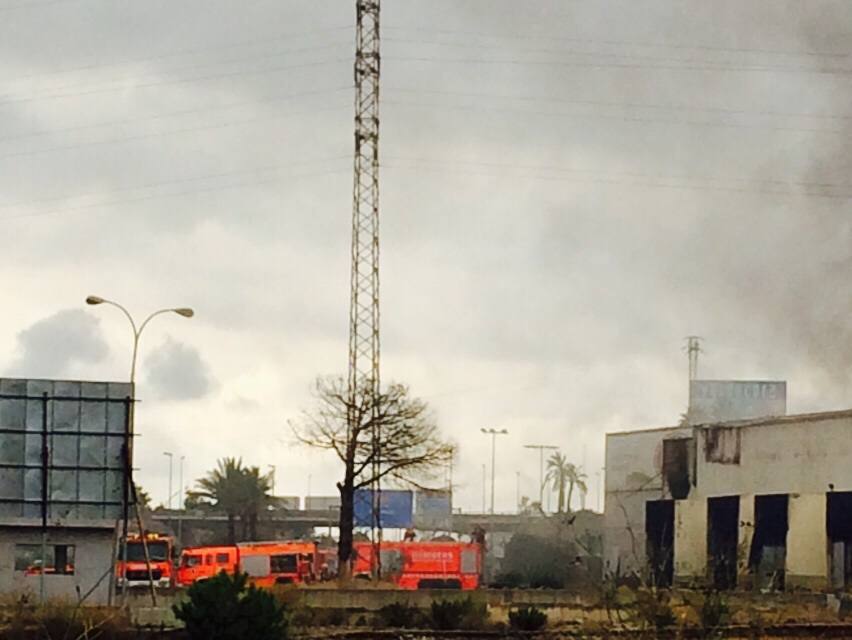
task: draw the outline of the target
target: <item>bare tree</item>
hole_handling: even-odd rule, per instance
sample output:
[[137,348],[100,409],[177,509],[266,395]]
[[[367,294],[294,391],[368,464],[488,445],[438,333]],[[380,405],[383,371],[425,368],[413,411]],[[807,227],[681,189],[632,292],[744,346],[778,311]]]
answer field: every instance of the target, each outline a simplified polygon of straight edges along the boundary
[[[304,414],[300,425],[293,426],[297,439],[310,446],[333,451],[343,464],[343,477],[337,484],[341,500],[339,527],[338,557],[342,572],[348,572],[352,551],[355,491],[370,486],[375,480],[392,481],[418,486],[429,480],[435,470],[449,463],[453,454],[453,446],[442,439],[425,402],[410,396],[408,386],[390,383],[373,403],[372,394],[359,392],[351,399],[344,379],[336,377],[317,378],[314,393],[317,406]],[[378,458],[378,467],[373,465]]]

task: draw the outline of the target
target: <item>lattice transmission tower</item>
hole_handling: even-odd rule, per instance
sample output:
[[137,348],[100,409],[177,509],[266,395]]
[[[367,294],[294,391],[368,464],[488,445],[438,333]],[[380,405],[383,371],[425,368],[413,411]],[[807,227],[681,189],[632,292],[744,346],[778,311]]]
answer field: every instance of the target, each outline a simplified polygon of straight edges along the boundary
[[[380,0],[357,0],[356,54],[354,68],[355,92],[355,140],[351,262],[350,325],[348,392],[351,406],[355,406],[355,400],[361,393],[368,398],[375,414],[380,387],[379,240],[379,89],[380,67]],[[381,540],[380,501],[380,485],[378,478],[381,467],[381,427],[373,426],[371,435],[373,453],[371,467],[373,477],[372,494],[373,503],[371,527],[374,543]],[[380,573],[379,550],[375,548],[373,572]],[[359,416],[350,411],[349,420],[350,432]]]

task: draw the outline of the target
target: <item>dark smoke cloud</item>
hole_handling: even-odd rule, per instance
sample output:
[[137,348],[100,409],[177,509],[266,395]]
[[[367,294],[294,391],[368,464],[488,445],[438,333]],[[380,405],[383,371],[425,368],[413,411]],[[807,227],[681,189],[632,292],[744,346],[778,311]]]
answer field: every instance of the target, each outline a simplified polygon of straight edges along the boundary
[[109,348],[105,340],[101,326],[100,320],[81,310],[67,309],[56,313],[35,323],[17,335],[17,357],[10,366],[8,370],[9,375],[24,377],[61,377],[70,375],[75,365],[89,365],[103,362],[109,354]]
[[145,361],[146,377],[145,382],[154,392],[156,396],[164,400],[198,400],[212,393],[216,387],[216,383],[207,364],[203,361],[198,350],[191,346],[170,339],[152,351]]

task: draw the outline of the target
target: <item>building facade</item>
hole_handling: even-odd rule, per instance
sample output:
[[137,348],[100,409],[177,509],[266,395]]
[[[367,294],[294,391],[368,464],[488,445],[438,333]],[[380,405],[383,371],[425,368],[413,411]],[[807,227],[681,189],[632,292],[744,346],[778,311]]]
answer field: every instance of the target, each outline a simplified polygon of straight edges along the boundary
[[658,586],[713,586],[717,588],[804,589],[825,590],[852,587],[852,410],[848,410],[608,434],[606,445],[605,564],[609,574],[631,575]]

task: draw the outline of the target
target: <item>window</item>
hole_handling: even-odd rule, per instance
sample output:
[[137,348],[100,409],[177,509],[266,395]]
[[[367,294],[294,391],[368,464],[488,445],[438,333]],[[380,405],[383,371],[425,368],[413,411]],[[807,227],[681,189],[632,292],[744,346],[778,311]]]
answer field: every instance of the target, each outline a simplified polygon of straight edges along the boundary
[[[74,545],[50,544],[43,547],[39,544],[15,544],[15,561],[14,565],[15,571],[22,572],[26,575],[55,574],[74,575],[75,553]],[[44,557],[41,556],[44,550]]]
[[297,554],[283,554],[281,555],[275,555],[270,557],[270,569],[272,573],[297,573]]
[[216,556],[216,564],[228,564],[230,560],[230,557],[228,553],[218,553]]
[[202,559],[201,555],[188,555],[184,557],[184,567],[193,567],[201,565]]
[[213,554],[207,554],[205,558],[205,564],[208,565],[212,565],[213,563]]
[[[169,560],[169,547],[167,542],[163,541],[147,541],[148,554],[151,562],[164,562]],[[127,544],[127,560],[130,562],[145,562],[145,551],[141,541],[132,541]]]

